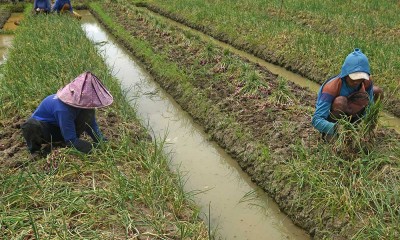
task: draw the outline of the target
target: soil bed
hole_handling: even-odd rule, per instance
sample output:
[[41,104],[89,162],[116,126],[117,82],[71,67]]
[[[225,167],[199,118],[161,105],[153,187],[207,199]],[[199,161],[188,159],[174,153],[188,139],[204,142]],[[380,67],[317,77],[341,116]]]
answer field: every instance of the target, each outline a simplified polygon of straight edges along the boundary
[[[316,238],[326,238],[345,239],[352,237],[361,239],[370,235],[377,222],[386,224],[391,227],[382,229],[377,227],[383,235],[398,236],[398,210],[392,215],[384,210],[377,210],[374,203],[363,203],[382,185],[389,189],[394,188],[388,196],[381,195],[379,200],[385,203],[395,201],[390,196],[398,191],[399,167],[399,135],[391,130],[379,128],[375,134],[375,141],[380,143],[379,149],[372,148],[370,155],[357,155],[344,159],[331,151],[329,146],[321,142],[319,134],[313,129],[310,123],[315,101],[315,94],[273,75],[266,70],[226,51],[201,40],[191,33],[168,25],[160,18],[152,15],[148,11],[131,6],[111,3],[103,3],[102,7],[111,16],[112,22],[96,4],[92,5],[94,13],[117,38],[145,64],[158,82],[176,99],[178,103],[206,128],[211,137],[236,158],[241,166],[257,184],[270,193],[284,211],[300,226],[306,229]],[[389,180],[385,180],[380,177],[383,172]]]

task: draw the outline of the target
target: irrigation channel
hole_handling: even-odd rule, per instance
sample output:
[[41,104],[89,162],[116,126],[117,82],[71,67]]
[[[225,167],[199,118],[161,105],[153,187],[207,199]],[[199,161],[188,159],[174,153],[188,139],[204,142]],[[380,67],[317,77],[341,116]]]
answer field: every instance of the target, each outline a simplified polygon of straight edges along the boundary
[[[11,47],[12,42],[13,38],[13,35],[9,35],[3,34],[5,35],[0,35],[0,66],[6,59],[6,54],[9,47]],[[4,25],[3,28],[3,30],[14,30],[18,27],[17,26],[15,23],[21,20],[23,16],[23,14],[21,13],[12,13],[10,17]]]
[[127,97],[132,99],[139,116],[142,120],[153,132],[156,138],[166,138],[167,144],[167,151],[171,153],[173,169],[179,169],[187,180],[185,186],[185,191],[199,191],[195,198],[196,203],[201,207],[203,219],[207,222],[210,218],[210,226],[224,239],[263,239],[267,236],[271,239],[309,239],[305,232],[294,225],[279,209],[272,199],[252,182],[246,173],[242,171],[237,163],[215,143],[208,140],[207,135],[201,127],[195,123],[189,115],[181,109],[175,101],[155,83],[151,77],[123,47],[119,46],[115,40],[102,27],[88,11],[78,11],[82,18],[82,26],[89,38],[96,43],[103,55],[104,59],[115,75],[120,81],[123,88],[127,90]]
[[19,22],[23,19],[24,15],[24,13],[12,13],[11,15],[5,24],[4,23],[3,30],[15,30],[18,26]]
[[0,35],[0,65],[6,60],[6,56],[7,50],[10,46],[11,47],[13,36],[11,35]]

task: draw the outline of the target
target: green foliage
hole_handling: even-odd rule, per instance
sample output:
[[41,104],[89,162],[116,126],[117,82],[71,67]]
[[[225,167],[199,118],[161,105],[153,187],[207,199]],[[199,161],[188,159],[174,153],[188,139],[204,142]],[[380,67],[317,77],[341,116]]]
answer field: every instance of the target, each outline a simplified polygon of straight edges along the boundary
[[294,102],[294,97],[287,85],[287,80],[284,78],[280,76],[278,78],[278,84],[272,91],[272,93],[269,98],[271,102],[275,103],[276,104],[290,104]]
[[244,86],[242,87],[240,91],[244,93],[253,94],[258,93],[258,91],[262,88],[267,88],[268,90],[268,86],[260,79],[260,77],[256,71],[252,71],[246,76],[245,77],[243,83],[244,81]]
[[335,140],[333,145],[336,153],[347,159],[349,158],[352,159],[360,154],[366,155],[374,147],[375,143],[374,131],[377,125],[379,116],[379,112],[382,107],[381,101],[379,100],[373,104],[372,104],[366,108],[366,111],[364,116],[353,123],[352,124],[351,117],[343,117],[337,120],[337,131]]

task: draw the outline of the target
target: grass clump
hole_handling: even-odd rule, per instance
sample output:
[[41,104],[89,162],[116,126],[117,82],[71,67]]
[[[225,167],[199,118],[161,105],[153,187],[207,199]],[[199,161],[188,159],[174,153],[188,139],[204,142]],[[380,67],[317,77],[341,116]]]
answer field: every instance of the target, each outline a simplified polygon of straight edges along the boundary
[[280,76],[278,78],[278,83],[277,85],[272,92],[272,93],[270,96],[271,101],[277,104],[290,104],[294,103],[294,97],[287,85],[289,85],[288,84],[287,80]]
[[375,135],[375,131],[376,127],[377,127],[380,109],[382,108],[382,102],[379,100],[374,103],[368,106],[365,111],[365,115],[359,119],[354,122],[351,121],[351,117],[344,117],[337,120],[337,131],[333,146],[334,151],[342,157],[351,159],[361,154],[363,155],[367,155],[376,143]]

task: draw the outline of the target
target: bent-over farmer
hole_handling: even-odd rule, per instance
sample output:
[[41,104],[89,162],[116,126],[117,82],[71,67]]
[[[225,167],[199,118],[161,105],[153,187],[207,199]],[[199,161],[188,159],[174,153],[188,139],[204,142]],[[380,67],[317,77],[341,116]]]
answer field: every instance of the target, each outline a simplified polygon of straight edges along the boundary
[[54,12],[61,13],[68,12],[73,13],[73,9],[70,0],[56,0],[52,7],[52,11]]
[[40,104],[33,114],[22,126],[22,131],[28,147],[29,151],[33,153],[41,150],[41,145],[47,143],[60,142],[64,141],[67,146],[71,146],[84,153],[89,153],[92,149],[92,144],[85,140],[80,139],[81,134],[85,132],[97,143],[105,139],[100,130],[96,121],[95,114],[95,109],[108,106],[113,102],[113,97],[97,77],[90,72],[84,72],[73,80],[73,81],[62,88],[55,94],[47,96]]
[[373,85],[372,79],[370,75],[370,67],[368,59],[362,52],[360,49],[357,48],[347,56],[342,66],[340,74],[327,80],[321,87],[318,94],[315,112],[312,119],[312,125],[320,132],[321,132],[326,140],[330,140],[335,133],[336,120],[342,116],[350,116],[352,123],[365,114],[365,108],[379,98],[383,98],[383,91],[378,87]]

